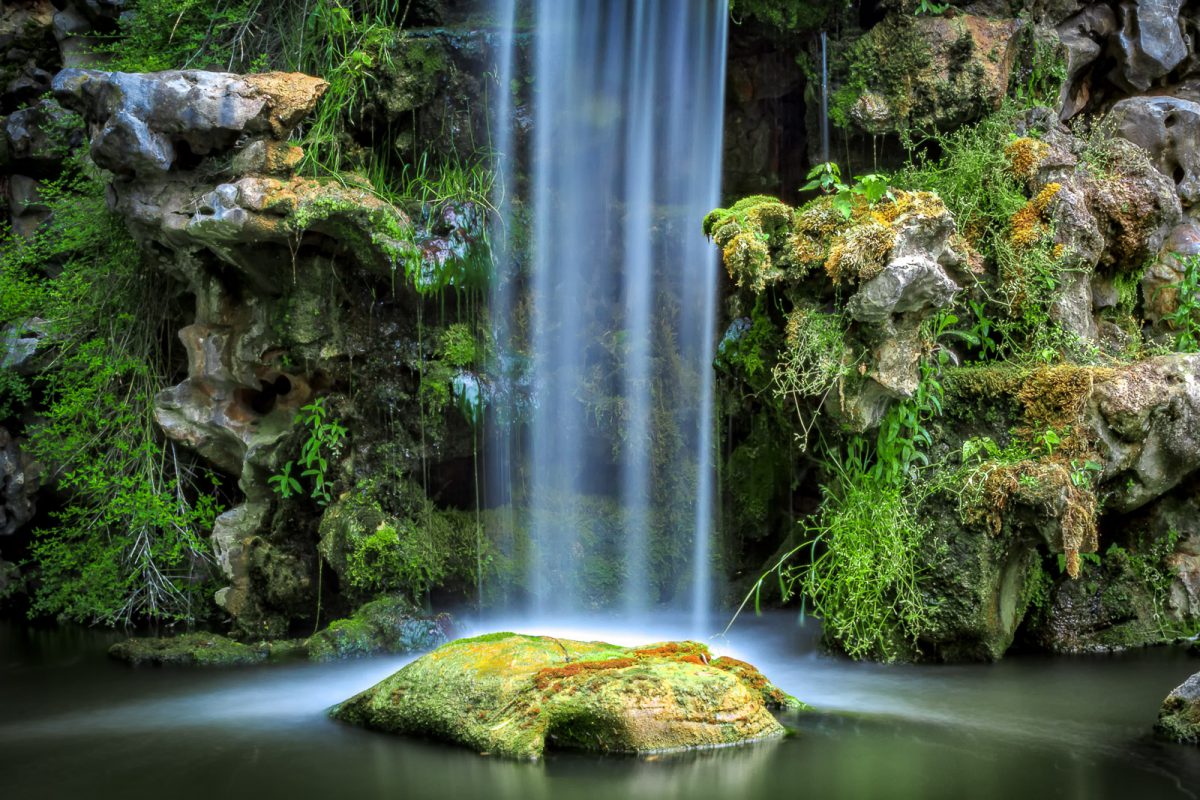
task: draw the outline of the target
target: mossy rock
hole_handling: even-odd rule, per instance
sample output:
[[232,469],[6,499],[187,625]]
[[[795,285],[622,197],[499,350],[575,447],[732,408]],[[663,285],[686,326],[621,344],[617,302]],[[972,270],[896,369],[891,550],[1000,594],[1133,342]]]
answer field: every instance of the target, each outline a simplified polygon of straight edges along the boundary
[[224,666],[254,664],[265,661],[269,656],[269,649],[240,643],[219,635],[196,632],[161,638],[132,638],[113,645],[108,651],[110,656],[136,666],[145,664],[160,665],[189,665]]
[[784,729],[767,708],[803,708],[801,704],[775,687],[751,665],[728,658],[712,658],[706,646],[693,642],[656,644],[638,648],[509,633],[498,633],[452,642],[417,660],[375,686],[331,709],[334,718],[384,732],[423,735],[456,742],[485,753],[528,759],[539,759],[548,743],[560,747],[608,752],[642,753],[727,745],[784,734]]
[[419,615],[411,604],[402,596],[380,598],[364,605],[351,617],[334,621],[328,627],[309,638],[306,644],[310,660],[322,661],[385,654],[396,654],[425,651],[444,643],[450,628],[450,618],[445,613],[432,617]]
[[1155,728],[1158,734],[1173,741],[1200,745],[1200,673],[1196,673],[1171,692],[1163,702]]

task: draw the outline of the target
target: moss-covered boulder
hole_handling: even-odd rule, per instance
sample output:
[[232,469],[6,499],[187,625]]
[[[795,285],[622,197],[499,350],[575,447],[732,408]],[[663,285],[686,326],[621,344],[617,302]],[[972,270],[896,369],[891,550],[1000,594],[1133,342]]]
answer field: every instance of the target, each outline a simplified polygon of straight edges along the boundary
[[1161,706],[1155,730],[1165,738],[1184,743],[1200,744],[1200,673],[1196,673],[1175,689],[1168,695]]
[[420,615],[404,597],[394,596],[375,600],[363,606],[351,617],[335,621],[306,641],[309,659],[320,661],[373,655],[418,652],[431,649],[446,642],[450,624],[450,617],[444,613],[433,617]]
[[113,645],[109,650],[109,656],[136,665],[195,665],[224,666],[254,664],[267,660],[270,654],[269,647],[244,644],[216,634],[196,632],[171,637],[153,638],[132,638]]
[[548,743],[567,748],[636,753],[719,746],[780,735],[785,731],[767,707],[801,707],[800,703],[773,686],[753,666],[728,658],[713,658],[703,644],[692,642],[658,644],[637,648],[508,633],[498,633],[452,642],[412,663],[375,686],[335,707],[331,713],[338,719],[385,732],[424,735],[460,743],[484,753],[531,759],[540,757]]

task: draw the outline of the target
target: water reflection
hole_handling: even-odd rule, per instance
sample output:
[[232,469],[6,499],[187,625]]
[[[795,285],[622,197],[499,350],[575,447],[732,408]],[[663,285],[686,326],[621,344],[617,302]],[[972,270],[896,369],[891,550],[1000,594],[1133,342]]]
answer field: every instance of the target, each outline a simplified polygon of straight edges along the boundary
[[[755,661],[780,685],[822,709],[821,713],[786,716],[791,738],[713,751],[635,758],[552,752],[542,764],[509,762],[430,742],[380,735],[338,724],[325,717],[326,707],[374,683],[405,662],[395,658],[322,665],[299,664],[219,671],[127,668],[104,658],[105,636],[73,633],[31,639],[0,625],[0,797],[195,798],[229,797],[580,798],[871,798],[1195,797],[1200,783],[1200,749],[1158,743],[1147,735],[1160,698],[1200,663],[1164,649],[1114,658],[1018,658],[998,664],[955,667],[891,667],[850,663],[815,653],[810,629],[798,629],[785,617],[742,624],[715,648]],[[562,620],[554,633],[634,644],[669,638],[689,621],[661,619],[653,629],[623,630],[615,621]],[[521,625],[494,620],[478,624],[490,630]]]

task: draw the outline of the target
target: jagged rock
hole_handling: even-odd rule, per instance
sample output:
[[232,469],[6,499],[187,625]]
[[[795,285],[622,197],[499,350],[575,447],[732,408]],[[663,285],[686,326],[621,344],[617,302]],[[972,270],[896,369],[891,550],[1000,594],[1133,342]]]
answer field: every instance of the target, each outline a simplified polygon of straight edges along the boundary
[[385,597],[366,604],[348,618],[331,622],[328,627],[309,638],[306,643],[307,654],[311,660],[322,661],[385,654],[398,654],[427,651],[447,642],[451,629],[450,615],[442,614],[431,617],[420,615],[409,601],[401,597]]
[[1131,511],[1162,495],[1177,486],[1200,466],[1200,354],[1171,354],[1136,363],[1120,369],[1112,377],[1095,382],[1086,416],[1087,424],[1095,436],[1105,461],[1104,481],[1109,490],[1107,506],[1115,511]]
[[0,114],[14,110],[23,103],[33,100],[44,91],[33,91],[43,70],[56,68],[57,48],[52,32],[53,17],[55,10],[51,0],[26,0],[22,2],[6,2],[0,5],[0,87],[5,88],[0,98]]
[[83,114],[94,127],[90,148],[95,163],[118,174],[150,177],[165,173],[182,158],[185,170],[196,156],[230,150],[242,136],[283,140],[302,119],[312,112],[328,85],[323,80],[299,73],[264,73],[245,76],[192,70],[137,74],[65,69],[54,78],[54,96],[65,106]]
[[767,709],[769,705],[798,707],[798,703],[774,687],[752,666],[729,658],[712,658],[704,644],[688,642],[625,648],[601,643],[501,633],[454,641],[412,663],[374,687],[336,706],[331,713],[338,719],[385,732],[431,736],[463,744],[484,753],[527,759],[539,759],[548,745],[613,752],[652,752],[717,746],[782,735],[783,729]]
[[1067,50],[1067,71],[1060,94],[1059,103],[1059,114],[1061,119],[1069,119],[1085,108],[1091,100],[1091,82],[1086,79],[1088,69],[1103,55],[1107,39],[1118,29],[1116,15],[1110,6],[1103,4],[1093,4],[1058,25],[1057,30],[1060,40]]
[[1200,202],[1200,103],[1173,97],[1133,97],[1119,102],[1111,110],[1111,117],[1117,134],[1139,146],[1147,152],[1154,166],[1174,183],[1182,206],[1186,211]]
[[1112,79],[1131,92],[1144,92],[1156,81],[1166,76],[1188,56],[1188,46],[1184,39],[1180,23],[1180,11],[1185,0],[1122,0],[1118,6],[1121,28],[1109,42],[1119,62],[1110,75]]
[[1155,727],[1156,732],[1163,737],[1181,743],[1200,744],[1200,673],[1196,673],[1172,691],[1163,701]]
[[919,255],[899,257],[890,262],[882,273],[865,284],[848,302],[847,309],[852,317],[861,322],[877,324],[884,322],[893,315],[935,310],[944,306],[949,302],[958,288],[937,262]]
[[11,535],[32,520],[36,510],[36,493],[40,486],[41,466],[22,449],[20,440],[16,439],[4,428],[0,426],[0,535]]

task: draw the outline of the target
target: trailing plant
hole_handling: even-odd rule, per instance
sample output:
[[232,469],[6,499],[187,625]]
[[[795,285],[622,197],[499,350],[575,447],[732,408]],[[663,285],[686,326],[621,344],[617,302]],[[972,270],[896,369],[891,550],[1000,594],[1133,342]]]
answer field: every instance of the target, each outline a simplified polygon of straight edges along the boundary
[[42,196],[53,212],[49,222],[28,240],[0,231],[0,325],[19,326],[32,317],[42,318],[44,366],[32,381],[41,419],[26,430],[29,452],[46,467],[46,479],[54,483],[64,500],[51,514],[54,524],[35,530],[27,567],[35,575],[31,615],[47,614],[82,622],[113,624],[149,619],[171,622],[207,616],[212,587],[213,561],[208,538],[220,506],[216,478],[162,438],[154,420],[154,396],[171,381],[171,292],[163,290],[162,278],[143,264],[139,248],[106,205],[104,182],[73,158],[65,164],[65,178],[45,183]]
[[342,451],[348,430],[336,420],[329,420],[324,398],[320,398],[303,407],[294,420],[294,424],[303,424],[308,434],[302,445],[299,466],[304,467],[298,477],[292,475],[292,470],[298,465],[296,461],[287,461],[280,472],[268,478],[268,483],[283,500],[302,493],[304,488],[299,478],[308,478],[311,485],[309,496],[323,507],[332,500],[329,472],[330,461],[339,457]]

